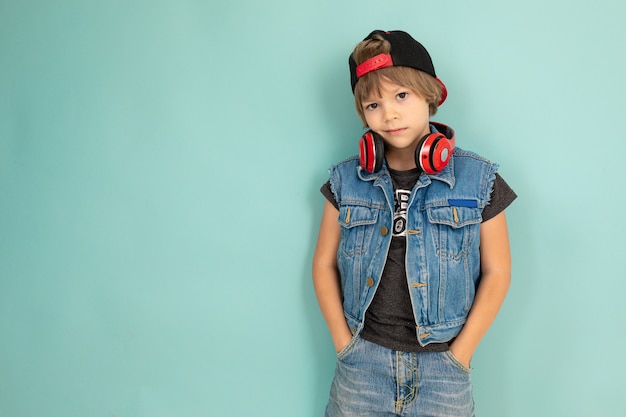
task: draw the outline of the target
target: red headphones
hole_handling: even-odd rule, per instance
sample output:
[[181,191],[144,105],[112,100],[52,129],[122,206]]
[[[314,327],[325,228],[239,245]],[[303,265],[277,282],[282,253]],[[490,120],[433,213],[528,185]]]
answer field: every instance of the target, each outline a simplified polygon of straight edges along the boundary
[[[455,137],[453,129],[440,123],[431,122],[439,132],[431,133],[423,137],[418,144],[415,154],[415,164],[428,174],[436,174],[442,171],[446,167],[450,160],[455,147]],[[359,147],[360,165],[366,172],[373,173],[379,171],[382,167],[384,160],[384,142],[382,137],[374,131],[369,130],[359,139]]]

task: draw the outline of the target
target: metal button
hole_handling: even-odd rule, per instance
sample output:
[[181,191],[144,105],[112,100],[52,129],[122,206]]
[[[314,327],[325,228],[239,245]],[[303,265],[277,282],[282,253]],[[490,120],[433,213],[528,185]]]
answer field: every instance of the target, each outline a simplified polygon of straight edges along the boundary
[[382,236],[386,236],[388,234],[389,230],[386,226],[382,226],[380,229],[380,232]]
[[368,287],[372,287],[374,284],[374,280],[372,278],[368,278],[366,282],[366,283]]

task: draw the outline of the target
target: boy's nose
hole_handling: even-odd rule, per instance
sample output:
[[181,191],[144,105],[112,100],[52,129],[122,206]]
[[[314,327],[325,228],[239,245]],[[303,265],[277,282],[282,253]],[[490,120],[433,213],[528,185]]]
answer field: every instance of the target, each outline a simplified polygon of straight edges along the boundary
[[398,118],[398,113],[395,108],[394,106],[388,106],[386,107],[385,108],[385,114],[384,112],[385,120],[388,121],[393,120]]

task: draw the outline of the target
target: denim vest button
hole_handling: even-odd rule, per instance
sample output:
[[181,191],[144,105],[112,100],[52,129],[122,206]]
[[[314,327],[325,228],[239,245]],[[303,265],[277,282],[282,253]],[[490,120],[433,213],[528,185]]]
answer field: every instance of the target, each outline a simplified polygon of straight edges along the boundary
[[382,236],[386,236],[387,235],[389,231],[387,227],[386,226],[382,226],[380,229],[380,232]]
[[374,280],[372,278],[368,278],[366,282],[366,283],[368,287],[372,287],[374,284]]

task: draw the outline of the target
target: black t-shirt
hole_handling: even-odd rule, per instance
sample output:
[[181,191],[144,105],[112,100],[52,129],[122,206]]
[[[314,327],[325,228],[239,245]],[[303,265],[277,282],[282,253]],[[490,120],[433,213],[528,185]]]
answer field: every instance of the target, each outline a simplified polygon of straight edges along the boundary
[[[433,343],[423,347],[418,343],[416,328],[406,275],[405,264],[406,240],[406,206],[413,188],[422,172],[419,168],[406,171],[389,170],[394,185],[395,207],[393,234],[387,258],[380,283],[365,316],[365,323],[361,334],[362,338],[393,350],[409,352],[439,352],[448,350],[451,342],[443,343]],[[492,190],[490,203],[482,212],[483,223],[501,213],[516,198],[516,194],[497,173]],[[338,210],[339,208],[331,189],[329,181],[321,187],[321,192]]]

